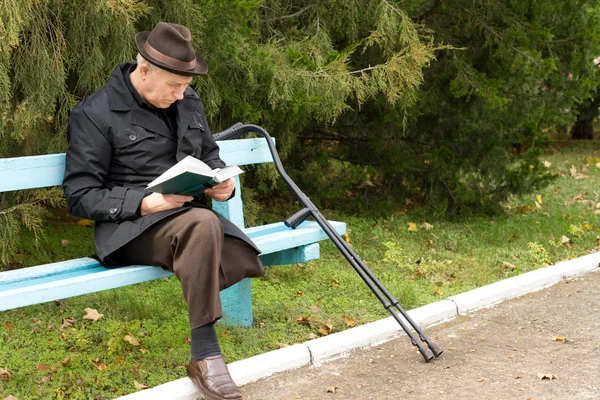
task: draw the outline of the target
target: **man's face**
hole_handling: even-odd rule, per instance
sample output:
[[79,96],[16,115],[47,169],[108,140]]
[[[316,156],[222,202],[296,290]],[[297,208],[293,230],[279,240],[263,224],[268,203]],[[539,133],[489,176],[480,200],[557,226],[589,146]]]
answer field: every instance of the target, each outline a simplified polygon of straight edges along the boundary
[[183,98],[184,92],[187,87],[191,82],[193,78],[175,74],[159,68],[153,68],[149,70],[147,65],[142,64],[140,70],[143,80],[143,90],[139,93],[146,101],[155,107],[160,108],[167,108],[174,102]]

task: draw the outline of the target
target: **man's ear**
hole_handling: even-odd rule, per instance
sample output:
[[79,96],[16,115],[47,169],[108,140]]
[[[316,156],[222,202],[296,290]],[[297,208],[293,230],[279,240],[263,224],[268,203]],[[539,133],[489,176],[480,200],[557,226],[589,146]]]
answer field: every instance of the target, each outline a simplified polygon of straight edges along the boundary
[[140,78],[141,76],[142,80],[145,80],[148,75],[149,71],[149,67],[148,64],[144,63],[140,64],[137,68],[138,69],[140,73]]

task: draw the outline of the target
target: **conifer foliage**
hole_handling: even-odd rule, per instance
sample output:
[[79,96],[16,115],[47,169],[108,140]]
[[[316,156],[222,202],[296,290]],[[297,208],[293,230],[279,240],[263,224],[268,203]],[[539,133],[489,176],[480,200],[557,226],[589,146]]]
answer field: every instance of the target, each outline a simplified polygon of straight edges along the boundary
[[[135,0],[2,0],[0,11],[0,157],[51,153],[65,150],[65,131],[69,113],[78,101],[103,85],[116,64],[133,59],[136,53],[133,39],[136,31],[149,30],[160,20],[181,23],[191,28],[200,53],[205,55],[210,67],[209,75],[196,79],[194,85],[205,101],[206,109],[216,129],[237,121],[259,123],[276,132],[284,154],[290,151],[296,134],[310,124],[333,124],[340,115],[350,109],[349,99],[360,104],[380,94],[391,104],[414,102],[419,85],[423,83],[423,69],[434,59],[433,35],[415,24],[396,3],[384,0],[354,1],[320,1],[168,0],[163,1]],[[19,228],[26,227],[40,233],[45,206],[61,204],[60,191],[37,190],[19,194],[8,193],[1,196],[0,207],[0,263],[6,264],[15,250]],[[367,60],[361,55],[375,52],[377,57]]]
[[[524,192],[544,184],[549,177],[536,159],[536,145],[558,126],[565,126],[574,121],[573,107],[586,98],[598,83],[591,60],[600,53],[598,44],[600,0],[488,0],[480,2],[467,0],[57,0],[0,0],[0,158],[65,151],[65,133],[69,112],[79,100],[101,87],[117,63],[135,59],[134,33],[151,29],[159,20],[184,24],[192,30],[199,51],[209,63],[209,74],[195,79],[193,86],[201,94],[213,129],[218,130],[238,121],[260,124],[277,136],[280,153],[307,178],[307,189],[311,189],[310,171],[332,159],[369,167],[370,184],[387,188],[394,195],[425,199],[443,209],[458,210],[497,204],[511,194]],[[0,196],[0,263],[7,263],[15,249],[16,232],[24,226],[40,233],[44,206],[61,203],[60,191],[37,190],[21,194],[10,193]]]

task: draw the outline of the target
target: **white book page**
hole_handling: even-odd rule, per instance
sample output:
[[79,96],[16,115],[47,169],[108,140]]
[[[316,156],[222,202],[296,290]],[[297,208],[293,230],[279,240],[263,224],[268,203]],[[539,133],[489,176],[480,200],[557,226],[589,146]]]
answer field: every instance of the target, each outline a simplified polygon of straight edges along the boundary
[[221,183],[229,179],[242,173],[243,173],[243,170],[239,167],[235,165],[231,165],[233,166],[228,166],[223,168],[216,171],[216,174],[214,179],[219,183]]
[[187,171],[196,173],[200,175],[209,176],[214,176],[215,172],[208,165],[201,161],[191,156],[188,156],[182,160],[172,167],[170,168],[154,180],[148,184],[148,187],[156,185],[166,181],[178,175],[183,172]]

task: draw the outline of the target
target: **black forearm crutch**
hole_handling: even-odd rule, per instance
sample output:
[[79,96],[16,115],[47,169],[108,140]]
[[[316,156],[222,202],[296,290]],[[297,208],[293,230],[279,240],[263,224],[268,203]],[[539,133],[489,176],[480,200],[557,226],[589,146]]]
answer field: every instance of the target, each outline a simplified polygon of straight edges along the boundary
[[[251,132],[257,133],[265,138],[271,152],[276,169],[295,195],[304,208],[285,221],[285,225],[294,229],[310,216],[314,219],[329,237],[363,280],[369,287],[386,309],[395,319],[410,338],[413,345],[417,346],[426,363],[441,354],[442,350],[426,336],[418,326],[383,285],[374,275],[360,258],[327,221],[312,202],[297,186],[286,173],[270,136],[264,129],[256,125],[238,123],[212,137],[216,140],[226,140],[235,138],[244,133]],[[397,313],[393,310],[394,306],[417,333],[421,341],[425,342],[428,348],[424,347],[417,339]]]

